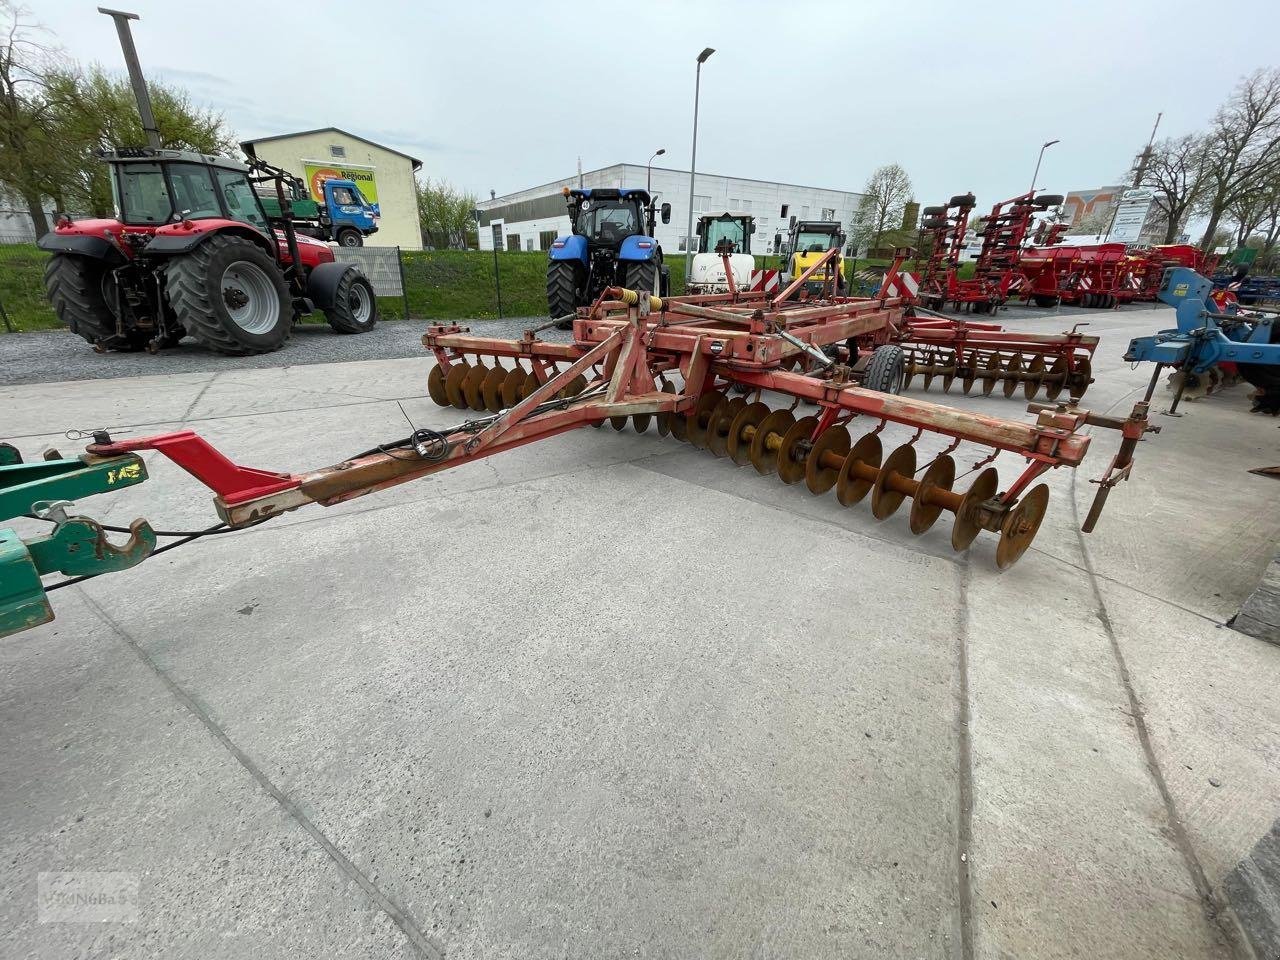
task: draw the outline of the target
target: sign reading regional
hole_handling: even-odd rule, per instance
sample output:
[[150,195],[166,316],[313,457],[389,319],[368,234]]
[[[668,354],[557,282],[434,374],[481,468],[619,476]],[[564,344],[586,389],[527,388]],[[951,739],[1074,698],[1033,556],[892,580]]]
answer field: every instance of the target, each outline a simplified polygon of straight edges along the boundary
[[330,179],[347,179],[355,182],[364,198],[370,203],[377,203],[378,199],[374,167],[344,165],[340,166],[320,162],[303,160],[305,178],[309,186],[312,198],[318,202],[324,202],[323,182]]

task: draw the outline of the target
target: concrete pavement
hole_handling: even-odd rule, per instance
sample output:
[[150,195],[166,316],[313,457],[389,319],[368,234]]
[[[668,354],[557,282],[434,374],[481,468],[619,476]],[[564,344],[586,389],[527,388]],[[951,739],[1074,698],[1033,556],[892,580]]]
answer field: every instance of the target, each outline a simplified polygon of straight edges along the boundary
[[[913,538],[902,514],[876,525],[865,503],[850,509],[667,439],[586,429],[331,509],[314,508],[155,558],[138,569],[54,593],[57,621],[0,643],[4,956],[565,957],[603,956],[1228,958],[1250,956],[1223,882],[1280,814],[1279,649],[1222,626],[1253,587],[1280,537],[1276,483],[1246,470],[1280,462],[1277,422],[1247,415],[1243,389],[1195,403],[1140,448],[1132,481],[1115,491],[1096,535],[1076,529],[1117,440],[1101,435],[1081,472],[1053,474],[1050,510],[1033,549],[1009,572],[994,571],[994,537],[957,557],[945,522]],[[111,425],[145,435],[185,423],[246,464],[273,470],[323,465],[406,429],[397,398],[418,425],[453,421],[424,397],[427,358],[0,387],[0,432],[32,456],[66,429]],[[39,923],[37,874],[70,870],[126,871],[139,875],[139,919],[119,924]],[[207,492],[165,461],[149,456],[150,482],[82,506],[93,516],[180,529],[212,523]],[[1166,311],[1086,314],[1103,336],[1087,406],[1120,412],[1150,374],[1118,361],[1128,337],[1168,324]],[[964,409],[1026,417],[1017,401],[951,396]],[[962,471],[983,454],[961,447]]]

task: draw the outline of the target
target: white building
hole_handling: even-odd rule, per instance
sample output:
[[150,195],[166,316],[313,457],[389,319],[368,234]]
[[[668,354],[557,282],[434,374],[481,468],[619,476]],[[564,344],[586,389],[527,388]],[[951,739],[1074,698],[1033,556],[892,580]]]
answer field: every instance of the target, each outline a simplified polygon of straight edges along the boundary
[[[790,216],[803,220],[837,220],[844,224],[847,233],[862,195],[854,192],[697,172],[694,205],[695,220],[702,213],[719,213],[727,210],[749,212],[757,219],[752,249],[756,253],[772,253],[775,233],[785,237]],[[548,249],[555,236],[570,234],[571,228],[562,189],[579,187],[579,176],[573,176],[478,203],[481,214],[479,241],[482,250],[492,250],[496,242],[500,249],[534,251]],[[668,202],[673,207],[670,224],[657,223],[656,235],[668,259],[683,251],[688,224],[689,171],[653,167],[651,188],[659,203]],[[646,188],[646,166],[637,164],[618,164],[582,174],[581,185],[587,188]]]

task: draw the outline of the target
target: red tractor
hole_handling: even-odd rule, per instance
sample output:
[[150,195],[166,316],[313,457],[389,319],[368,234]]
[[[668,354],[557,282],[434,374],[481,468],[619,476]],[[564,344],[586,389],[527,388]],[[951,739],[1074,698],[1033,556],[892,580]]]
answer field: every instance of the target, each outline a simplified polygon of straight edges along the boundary
[[[329,245],[296,233],[284,184],[287,173],[255,159],[248,165],[224,158],[171,149],[139,148],[101,154],[110,167],[115,219],[62,220],[38,244],[53,254],[45,272],[46,291],[61,322],[99,350],[160,350],[189,335],[208,348],[224,354],[245,355],[277,350],[290,335],[294,321],[318,309],[323,311],[330,326],[339,333],[366,333],[377,321],[377,303],[370,282],[355,265],[337,263]],[[268,217],[254,186],[273,182],[281,205],[279,217]]]

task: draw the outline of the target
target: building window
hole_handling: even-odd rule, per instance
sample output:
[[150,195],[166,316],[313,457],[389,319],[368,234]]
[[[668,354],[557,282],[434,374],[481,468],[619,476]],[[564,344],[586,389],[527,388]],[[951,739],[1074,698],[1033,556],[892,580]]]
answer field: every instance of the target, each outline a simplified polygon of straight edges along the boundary
[[801,209],[801,220],[808,220],[810,213],[810,208],[807,206],[803,206]]
[[513,251],[518,252],[521,250],[520,236],[517,232],[512,234],[508,234],[506,238],[506,250],[509,252]]
[[502,225],[499,223],[491,226],[492,242],[494,250],[503,250]]
[[737,208],[743,212],[748,212],[748,213],[752,211],[752,202],[749,200],[742,200],[741,205]]
[[329,150],[331,157],[338,158],[345,158],[346,156],[345,147],[341,145],[331,144]]
[[678,248],[679,252],[686,252],[687,248],[687,244],[688,236],[680,236],[679,241]]
[[821,217],[822,221],[828,221],[826,222],[834,221],[836,212],[834,208],[822,208]]
[[741,200],[734,198],[730,198],[728,202],[730,210],[737,210],[741,209]]
[[705,212],[711,209],[711,200],[710,196],[694,195],[694,208],[695,212]]
[[525,242],[525,246],[526,252],[534,252],[534,240],[531,238],[527,238]]
[[557,235],[557,230],[548,230],[539,232],[539,249],[545,251],[550,249]]
[[780,218],[784,220],[788,219],[789,211],[789,206],[786,204],[782,204],[780,211]]

